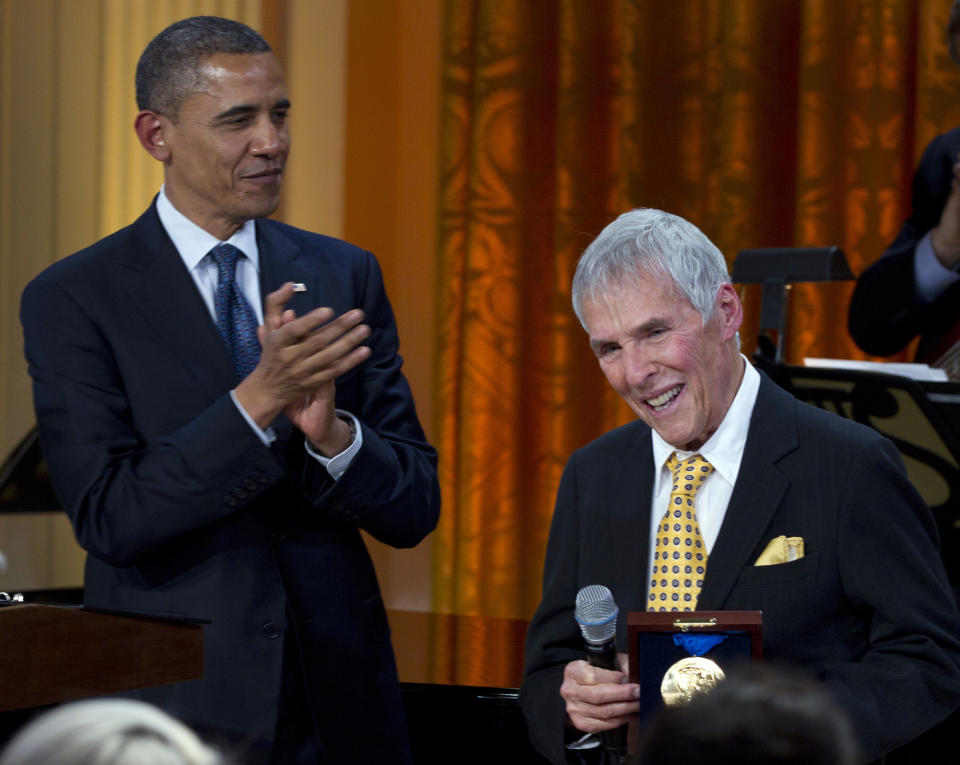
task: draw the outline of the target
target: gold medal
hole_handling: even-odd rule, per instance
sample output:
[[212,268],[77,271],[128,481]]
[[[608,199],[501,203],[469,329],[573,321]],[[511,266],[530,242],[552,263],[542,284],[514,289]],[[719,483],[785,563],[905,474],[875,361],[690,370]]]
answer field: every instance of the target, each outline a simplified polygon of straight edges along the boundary
[[721,668],[712,660],[702,657],[689,657],[680,660],[670,666],[664,676],[661,686],[661,694],[665,704],[669,706],[678,706],[686,703],[696,696],[712,690],[726,676]]

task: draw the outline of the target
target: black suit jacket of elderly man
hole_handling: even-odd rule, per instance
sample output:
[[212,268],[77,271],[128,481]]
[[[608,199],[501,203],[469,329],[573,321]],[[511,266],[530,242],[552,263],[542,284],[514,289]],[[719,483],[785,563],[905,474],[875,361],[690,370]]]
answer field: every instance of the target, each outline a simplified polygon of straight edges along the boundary
[[[737,481],[709,562],[698,606],[700,610],[763,610],[763,656],[796,662],[823,679],[853,719],[866,758],[874,759],[932,727],[960,705],[960,621],[938,553],[934,519],[907,479],[894,445],[870,429],[798,401],[763,376]],[[561,480],[548,547],[541,604],[530,626],[521,700],[535,746],[553,762],[564,763],[565,709],[559,691],[565,664],[584,657],[583,643],[572,612],[577,591],[588,584],[609,586],[622,614],[645,610],[653,471],[650,427],[638,421],[612,431],[572,455]],[[752,565],[772,538],[782,535],[803,537],[806,556],[793,562],[759,567]],[[624,621],[618,623],[619,650],[625,650]]]
[[156,615],[207,620],[203,680],[150,689],[140,695],[197,726],[236,732],[236,742],[272,739],[276,725],[287,631],[293,629],[311,711],[331,763],[408,762],[406,731],[384,606],[360,528],[392,546],[413,546],[435,527],[439,506],[435,451],[425,441],[401,367],[395,324],[374,256],[351,245],[268,220],[256,221],[263,295],[292,280],[307,285],[289,304],[299,316],[322,304],[341,312],[360,306],[371,329],[371,358],[336,382],[336,404],[360,419],[364,443],[353,464],[337,482],[305,452],[303,435],[281,416],[273,425],[277,441],[267,449],[231,402],[229,391],[237,384],[228,352],[193,281],[151,207],[134,224],[51,266],[25,289],[21,313],[42,446],[55,488],[87,553],[85,595],[86,605]]

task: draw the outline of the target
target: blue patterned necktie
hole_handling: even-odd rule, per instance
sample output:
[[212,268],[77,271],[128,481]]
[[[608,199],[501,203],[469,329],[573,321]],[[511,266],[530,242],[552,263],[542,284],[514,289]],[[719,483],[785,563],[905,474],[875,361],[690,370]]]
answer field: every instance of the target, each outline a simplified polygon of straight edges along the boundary
[[218,281],[214,299],[217,326],[232,357],[238,379],[242,380],[256,367],[260,354],[260,347],[256,332],[258,323],[254,313],[236,281],[236,267],[238,259],[244,255],[238,248],[226,243],[219,243],[209,253],[218,266]]
[[698,453],[681,463],[674,452],[666,463],[673,476],[669,506],[658,528],[648,599],[648,611],[694,611],[696,607],[707,564],[707,554],[695,511],[695,496],[714,468]]

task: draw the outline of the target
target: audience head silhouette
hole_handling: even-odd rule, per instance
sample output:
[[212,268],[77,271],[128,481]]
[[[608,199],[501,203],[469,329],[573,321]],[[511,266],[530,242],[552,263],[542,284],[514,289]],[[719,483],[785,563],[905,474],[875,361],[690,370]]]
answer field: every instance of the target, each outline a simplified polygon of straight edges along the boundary
[[62,705],[36,718],[14,737],[0,756],[0,765],[226,765],[224,758],[201,741],[195,733],[182,723],[149,704],[129,699],[98,699]]
[[858,761],[857,743],[849,720],[821,683],[795,671],[752,662],[749,666],[732,669],[716,688],[683,706],[662,709],[644,729],[634,760],[636,765],[689,765],[708,762],[715,765],[852,765]]

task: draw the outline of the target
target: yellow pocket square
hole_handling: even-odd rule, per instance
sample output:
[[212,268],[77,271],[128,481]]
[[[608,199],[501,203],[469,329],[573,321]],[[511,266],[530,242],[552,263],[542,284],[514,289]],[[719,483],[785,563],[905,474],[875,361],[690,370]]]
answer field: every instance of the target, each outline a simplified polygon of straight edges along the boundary
[[802,537],[792,537],[780,536],[772,539],[756,561],[754,566],[774,565],[797,560],[804,556],[804,542]]

